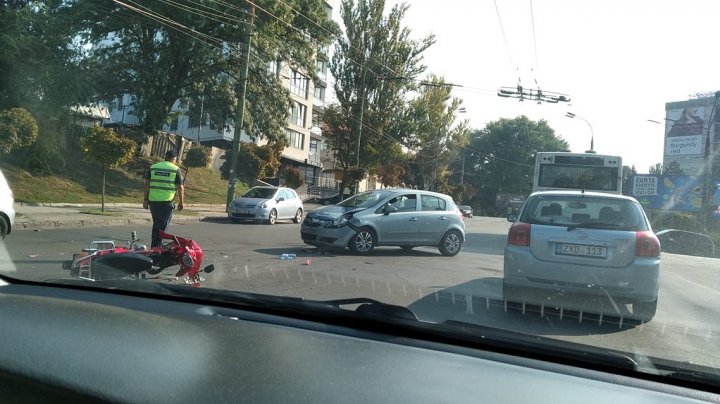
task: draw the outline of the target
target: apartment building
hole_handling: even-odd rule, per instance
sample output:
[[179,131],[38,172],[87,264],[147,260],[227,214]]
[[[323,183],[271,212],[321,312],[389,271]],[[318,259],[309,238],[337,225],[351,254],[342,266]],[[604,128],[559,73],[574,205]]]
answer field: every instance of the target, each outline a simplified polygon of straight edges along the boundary
[[[268,68],[289,91],[292,102],[288,112],[285,133],[287,145],[282,154],[281,164],[283,168],[292,167],[298,168],[304,174],[306,183],[310,186],[316,185],[320,182],[322,166],[320,155],[322,140],[320,125],[324,112],[326,92],[328,85],[328,47],[316,50],[316,72],[317,80],[313,80],[312,75],[294,67],[290,61],[274,61],[269,63]],[[168,124],[163,127],[162,131],[178,135],[203,144],[229,150],[232,146],[234,127],[233,123],[217,125],[210,121],[208,111],[204,110],[201,99],[200,111],[190,111],[181,108],[178,100],[170,111],[177,112],[176,117]],[[111,116],[104,122],[109,126],[133,126],[139,123],[138,117],[133,115],[130,108],[133,98],[131,94],[124,94],[107,105]],[[253,141],[244,131],[241,135],[241,141],[248,142]],[[328,17],[332,15],[332,6],[325,2]],[[254,141],[260,145],[267,142],[263,139]]]

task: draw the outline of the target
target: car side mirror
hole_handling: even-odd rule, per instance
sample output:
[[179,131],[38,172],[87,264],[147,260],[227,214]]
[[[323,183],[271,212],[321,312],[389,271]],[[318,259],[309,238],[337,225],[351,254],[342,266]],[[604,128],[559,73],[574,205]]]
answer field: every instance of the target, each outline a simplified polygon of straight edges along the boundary
[[386,205],[383,211],[384,214],[387,215],[391,213],[396,212],[399,210],[396,206],[388,205]]
[[277,202],[280,202],[285,201],[285,198],[283,197],[281,197],[277,199]]
[[518,215],[516,214],[508,214],[507,217],[507,221],[510,222],[514,222],[518,221]]

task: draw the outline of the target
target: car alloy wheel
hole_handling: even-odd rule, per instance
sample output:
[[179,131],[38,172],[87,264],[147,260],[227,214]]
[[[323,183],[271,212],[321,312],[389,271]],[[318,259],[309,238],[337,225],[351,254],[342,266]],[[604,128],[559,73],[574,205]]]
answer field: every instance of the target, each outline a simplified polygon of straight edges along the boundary
[[272,209],[270,213],[268,219],[268,224],[273,225],[276,223],[277,217],[277,213],[275,209]]
[[454,256],[458,254],[462,246],[462,238],[459,232],[455,230],[451,230],[446,233],[442,240],[439,248],[441,253],[446,256]]
[[361,255],[365,255],[369,253],[374,249],[375,243],[375,238],[374,234],[371,229],[365,228],[361,228],[355,236],[351,240],[350,249],[357,254]]
[[302,220],[303,214],[302,209],[298,209],[295,216],[293,220],[294,223],[300,223]]

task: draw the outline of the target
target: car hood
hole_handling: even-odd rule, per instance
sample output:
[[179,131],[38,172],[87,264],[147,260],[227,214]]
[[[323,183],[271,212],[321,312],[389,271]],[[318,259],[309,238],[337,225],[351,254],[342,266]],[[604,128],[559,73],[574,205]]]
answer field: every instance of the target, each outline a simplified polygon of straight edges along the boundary
[[307,214],[307,217],[313,218],[325,218],[332,219],[340,217],[345,214],[349,213],[353,213],[361,211],[368,209],[367,207],[345,207],[337,205],[330,205],[315,210]]

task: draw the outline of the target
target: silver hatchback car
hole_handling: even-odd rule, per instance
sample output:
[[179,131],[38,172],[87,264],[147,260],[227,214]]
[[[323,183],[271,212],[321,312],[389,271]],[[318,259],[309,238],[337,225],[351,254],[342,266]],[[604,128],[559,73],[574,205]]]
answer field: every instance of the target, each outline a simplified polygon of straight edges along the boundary
[[640,204],[632,198],[620,195],[577,191],[546,191],[534,193],[529,197],[519,215],[509,215],[508,220],[514,222],[510,228],[504,255],[503,293],[506,301],[561,307],[590,311],[597,309],[602,313],[608,310],[621,316],[625,314],[622,305],[632,304],[632,317],[642,321],[649,321],[656,314],[659,284],[660,244]]
[[300,223],[303,217],[304,210],[302,201],[293,189],[283,187],[261,186],[259,187],[254,187],[247,191],[240,197],[231,202],[228,208],[228,216],[233,222],[237,222],[245,220],[260,221],[270,224],[275,224],[278,219],[292,219],[294,223]]
[[434,192],[408,189],[387,189],[359,193],[335,205],[328,206],[309,212],[301,227],[301,237],[306,244],[322,247],[349,247],[354,253],[362,255],[368,254],[377,246],[385,245],[399,246],[406,250],[419,246],[436,246],[444,256],[455,256],[460,252],[465,238],[463,217],[450,196]]

